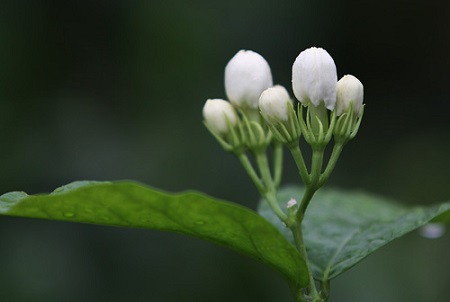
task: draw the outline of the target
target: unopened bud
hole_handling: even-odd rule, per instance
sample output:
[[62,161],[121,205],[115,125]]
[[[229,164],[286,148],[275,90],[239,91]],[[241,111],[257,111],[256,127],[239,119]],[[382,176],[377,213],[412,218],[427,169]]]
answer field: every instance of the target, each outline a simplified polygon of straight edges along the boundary
[[287,207],[288,209],[294,207],[296,204],[297,206],[297,201],[293,198],[291,198],[287,203]]
[[267,120],[271,119],[279,121],[288,121],[288,104],[291,100],[287,91],[283,86],[277,85],[263,91],[259,99],[259,107],[263,116]]
[[353,108],[353,112],[355,116],[360,116],[362,112],[363,96],[363,91],[364,89],[362,84],[357,78],[352,75],[346,75],[337,82],[336,106],[337,115],[339,116],[346,112],[349,112],[350,106]]
[[251,109],[256,110],[258,107],[258,101],[262,92],[273,85],[271,72],[268,62],[259,54],[249,50],[240,50],[228,63],[225,69],[225,88],[227,96],[231,103],[242,109]]
[[322,102],[328,110],[333,110],[335,105],[336,99],[337,69],[334,61],[327,51],[321,48],[312,47],[301,52],[294,62],[292,70],[292,80],[293,90],[296,97],[305,107],[311,103],[314,107],[318,107]]
[[203,108],[203,115],[205,122],[211,130],[221,135],[225,134],[229,132],[229,126],[234,126],[237,124],[238,118],[236,111],[230,103],[222,99],[208,99],[205,104]]

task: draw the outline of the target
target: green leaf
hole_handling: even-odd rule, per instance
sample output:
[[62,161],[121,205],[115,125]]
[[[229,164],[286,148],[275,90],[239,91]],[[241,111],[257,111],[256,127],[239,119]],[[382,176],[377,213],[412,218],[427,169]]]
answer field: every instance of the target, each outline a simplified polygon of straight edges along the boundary
[[[450,211],[450,202],[428,207],[407,207],[394,202],[388,199],[371,195],[361,192],[348,192],[337,190],[321,189],[315,196],[308,207],[303,224],[303,234],[311,267],[315,279],[324,281],[332,279],[345,271],[387,243],[426,224],[434,218]],[[262,201],[259,206],[258,212],[276,226],[292,244],[293,240],[290,232],[272,212],[266,202]],[[289,187],[280,191],[279,198],[281,206],[285,208],[287,200],[294,198],[300,201],[304,190],[298,187]]]
[[0,196],[0,214],[4,215],[96,224],[125,227],[162,230],[180,233],[211,241],[243,253],[268,265],[280,273],[295,287],[304,287],[308,282],[308,277],[304,260],[294,247],[283,237],[275,227],[256,213],[242,206],[228,202],[220,201],[200,193],[190,192],[178,194],[167,194],[133,182],[84,182],[73,183],[57,189],[52,194],[30,196],[23,192],[12,192]]

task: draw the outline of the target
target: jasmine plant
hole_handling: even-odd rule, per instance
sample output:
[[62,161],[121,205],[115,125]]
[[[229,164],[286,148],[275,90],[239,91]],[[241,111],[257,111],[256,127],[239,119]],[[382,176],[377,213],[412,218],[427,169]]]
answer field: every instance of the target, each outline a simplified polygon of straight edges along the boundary
[[[226,101],[216,99],[206,101],[203,112],[206,126],[227,151],[234,153],[240,161],[261,195],[278,218],[292,234],[296,248],[305,261],[309,282],[306,288],[293,290],[298,301],[324,301],[328,299],[328,280],[321,282],[318,290],[309,262],[307,249],[304,242],[302,225],[308,206],[314,195],[325,183],[330,176],[345,144],[357,134],[363,115],[363,85],[355,76],[347,75],[337,82],[337,70],[334,61],[325,49],[312,47],[301,52],[294,62],[292,69],[292,87],[299,104],[295,106],[286,89],[280,85],[273,86],[271,72],[268,64],[262,56],[252,51],[239,51],[230,61],[225,69],[225,87],[227,96],[240,115],[236,113]],[[305,189],[299,203],[295,199],[285,200],[278,200],[278,190],[280,186],[283,166],[282,145],[287,146],[293,157]],[[312,149],[311,165],[308,169],[300,147],[301,135]],[[334,147],[327,165],[324,160],[325,148],[334,137]],[[267,148],[273,145],[273,172],[269,164]],[[250,162],[248,155],[254,156],[257,169]]]
[[[241,50],[229,62],[225,68],[225,90],[228,100],[208,99],[203,108],[204,125],[226,151],[231,153],[239,160],[262,198],[256,211],[231,202],[219,200],[198,192],[168,193],[131,181],[100,182],[92,181],[79,181],[61,187],[49,194],[29,195],[24,192],[10,192],[0,196],[0,214],[5,215],[97,224],[124,227],[154,229],[181,233],[211,241],[243,253],[271,267],[287,281],[296,302],[324,302],[330,298],[330,281],[388,242],[432,222],[431,226],[438,228],[450,217],[450,201],[429,207],[406,207],[393,201],[361,192],[352,192],[323,188],[335,168],[345,145],[357,135],[364,115],[364,86],[354,75],[346,75],[338,81],[336,63],[325,49],[312,47],[302,51],[294,61],[292,69],[292,90],[298,102],[291,98],[287,89],[280,85],[274,85],[270,67],[266,60],[257,52]],[[284,159],[283,147],[288,149],[299,174],[299,186],[282,186]],[[311,158],[305,159],[304,147],[310,148]]]

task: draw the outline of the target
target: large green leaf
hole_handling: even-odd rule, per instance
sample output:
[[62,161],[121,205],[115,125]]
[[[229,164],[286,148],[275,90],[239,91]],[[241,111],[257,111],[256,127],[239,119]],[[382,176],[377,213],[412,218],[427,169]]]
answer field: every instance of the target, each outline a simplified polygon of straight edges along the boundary
[[297,251],[279,232],[275,227],[253,211],[239,205],[228,202],[220,201],[200,193],[190,192],[179,194],[167,194],[133,182],[89,182],[85,181],[73,183],[57,189],[52,194],[30,196],[23,192],[12,192],[0,196],[0,214],[5,215],[107,225],[124,227],[152,229],[176,232],[208,240],[226,246],[250,256],[270,266],[283,275],[293,286],[304,287],[308,282],[308,277],[304,260]]
[[[361,192],[350,192],[322,189],[316,195],[308,207],[303,224],[303,233],[313,274],[315,279],[325,281],[333,278],[342,273],[379,248],[391,241],[426,224],[434,218],[446,213],[450,210],[450,202],[428,207],[406,207],[385,198],[378,197]],[[271,211],[266,202],[262,201],[259,206],[258,212],[276,226],[286,237],[293,244],[293,239],[290,232]],[[281,206],[285,208],[288,200],[292,198],[300,200],[304,190],[297,187],[289,187],[280,191],[279,198]]]

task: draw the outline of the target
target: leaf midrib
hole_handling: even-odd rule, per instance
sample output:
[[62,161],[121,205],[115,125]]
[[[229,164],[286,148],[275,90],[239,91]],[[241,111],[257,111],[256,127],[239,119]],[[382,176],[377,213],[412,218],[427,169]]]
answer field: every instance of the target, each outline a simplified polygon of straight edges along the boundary
[[344,239],[340,246],[336,249],[327,265],[325,270],[324,271],[322,280],[324,281],[329,280],[329,275],[332,267],[335,261],[344,248],[348,243],[350,240],[354,238],[356,234],[357,234],[362,230],[359,228],[357,229],[356,229]]

